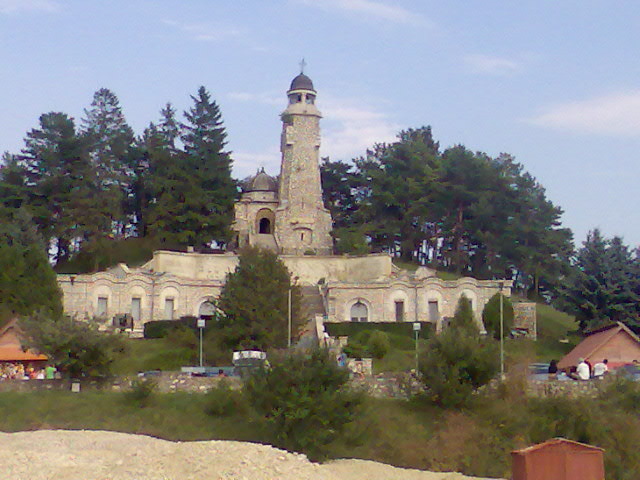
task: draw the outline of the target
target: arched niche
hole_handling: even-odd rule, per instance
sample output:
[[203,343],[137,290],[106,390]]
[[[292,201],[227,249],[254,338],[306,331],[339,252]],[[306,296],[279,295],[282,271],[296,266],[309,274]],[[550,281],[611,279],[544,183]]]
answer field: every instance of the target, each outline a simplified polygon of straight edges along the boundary
[[267,208],[263,208],[258,211],[256,215],[255,226],[255,231],[259,234],[265,234],[272,235],[275,221],[275,217],[273,211]]

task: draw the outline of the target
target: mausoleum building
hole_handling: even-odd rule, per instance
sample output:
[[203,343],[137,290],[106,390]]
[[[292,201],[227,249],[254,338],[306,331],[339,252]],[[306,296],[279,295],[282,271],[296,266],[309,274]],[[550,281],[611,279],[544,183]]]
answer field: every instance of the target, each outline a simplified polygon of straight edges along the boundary
[[[288,105],[282,114],[281,163],[279,176],[270,176],[263,169],[243,182],[241,196],[235,207],[234,228],[237,246],[256,246],[277,252],[306,296],[315,296],[321,311],[312,312],[324,321],[339,322],[432,322],[438,331],[453,314],[460,297],[464,295],[470,300],[478,325],[482,329],[481,314],[487,301],[502,288],[504,295],[510,295],[511,282],[468,278],[446,281],[438,278],[435,271],[421,266],[413,273],[395,267],[389,254],[358,256],[333,255],[331,215],[323,203],[319,164],[320,130],[320,113],[316,105],[317,93],[310,78],[302,73],[294,78],[287,93]],[[141,331],[145,322],[161,319],[176,319],[182,316],[212,316],[214,302],[223,287],[227,274],[235,269],[239,259],[235,253],[207,254],[188,252],[157,251],[149,262],[135,269],[122,264],[102,272],[78,275],[60,274],[57,279],[62,290],[65,313],[75,317],[111,319],[118,314],[131,314],[135,331]]]

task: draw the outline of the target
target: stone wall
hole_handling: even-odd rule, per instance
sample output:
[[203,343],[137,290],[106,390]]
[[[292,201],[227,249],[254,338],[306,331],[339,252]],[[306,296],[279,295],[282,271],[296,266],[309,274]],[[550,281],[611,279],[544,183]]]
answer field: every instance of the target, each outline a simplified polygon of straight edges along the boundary
[[514,318],[514,327],[520,329],[526,330],[526,338],[537,339],[537,328],[536,305],[534,302],[513,302]]
[[[351,308],[358,302],[365,304],[369,314],[369,322],[396,322],[396,302],[403,302],[403,321],[410,322],[418,321],[435,323],[438,332],[441,328],[441,322],[444,317],[452,317],[461,296],[465,295],[471,302],[476,320],[481,328],[481,315],[485,305],[492,296],[500,290],[499,282],[488,280],[481,281],[471,278],[464,278],[454,281],[446,281],[433,277],[421,279],[400,279],[383,282],[332,282],[327,286],[328,308],[328,320],[334,322],[351,321]],[[437,314],[433,316],[430,303],[437,305]],[[510,288],[505,294],[510,294]]]
[[[80,383],[80,392],[87,391],[126,391],[130,389],[134,381],[139,380],[139,376],[134,375],[113,378],[105,381],[85,380],[76,381],[66,380],[0,380],[0,392],[29,392],[53,390],[58,391],[71,391],[73,383]],[[203,393],[217,386],[224,380],[233,390],[241,387],[241,380],[237,377],[198,377],[178,372],[162,372],[157,375],[145,377],[157,383],[158,392],[165,393],[183,392],[192,393]]]
[[570,398],[591,397],[596,397],[608,382],[606,380],[593,380],[583,381],[568,380],[564,381],[550,380],[545,381],[535,380],[529,380],[527,383],[527,395],[537,397],[566,397]]

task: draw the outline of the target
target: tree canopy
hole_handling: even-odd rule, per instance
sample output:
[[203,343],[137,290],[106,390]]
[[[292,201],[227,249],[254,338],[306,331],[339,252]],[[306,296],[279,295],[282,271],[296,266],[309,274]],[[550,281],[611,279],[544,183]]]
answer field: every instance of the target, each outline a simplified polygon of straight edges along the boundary
[[637,250],[635,253],[625,245],[620,237],[605,238],[597,228],[588,234],[582,246],[578,251],[570,273],[565,279],[563,287],[563,301],[567,309],[576,316],[582,330],[589,330],[618,321],[635,328],[640,328],[640,258]]
[[254,348],[262,350],[286,347],[288,334],[289,290],[291,291],[292,336],[296,336],[302,320],[300,313],[300,291],[292,282],[290,274],[285,266],[273,252],[248,247],[240,252],[238,265],[235,271],[229,274],[216,305],[222,314],[220,319],[224,341],[230,348],[250,349]]
[[472,152],[460,144],[442,151],[429,126],[400,132],[397,142],[389,144],[377,144],[351,165],[338,161],[325,160],[321,167],[324,182],[332,188],[324,188],[325,204],[336,220],[336,235],[341,252],[361,253],[364,244],[371,251],[386,251],[410,261],[480,278],[513,278],[517,289],[534,295],[555,295],[559,277],[565,274],[572,251],[572,235],[569,229],[561,228],[560,217],[563,211],[547,199],[544,188],[509,155],[501,154],[496,159],[479,152]]

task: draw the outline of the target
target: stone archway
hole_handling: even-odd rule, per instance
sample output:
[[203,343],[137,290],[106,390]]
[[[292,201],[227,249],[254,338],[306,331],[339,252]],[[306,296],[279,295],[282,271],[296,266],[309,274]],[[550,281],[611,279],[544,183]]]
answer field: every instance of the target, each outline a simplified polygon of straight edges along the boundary
[[271,222],[269,218],[264,217],[259,220],[259,226],[258,233],[261,234],[272,234],[272,227]]
[[205,299],[200,305],[198,311],[198,317],[203,319],[210,320],[215,317],[215,312],[216,308],[214,302],[210,299]]

